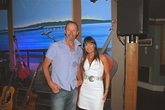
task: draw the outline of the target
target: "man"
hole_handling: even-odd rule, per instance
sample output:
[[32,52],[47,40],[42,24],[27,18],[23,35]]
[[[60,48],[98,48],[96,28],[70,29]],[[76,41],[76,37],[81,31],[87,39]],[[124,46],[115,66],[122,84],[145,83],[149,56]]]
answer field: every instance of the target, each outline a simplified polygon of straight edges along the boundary
[[[55,42],[51,44],[46,54],[46,57],[43,63],[43,71],[48,84],[50,87],[52,91],[51,98],[51,106],[52,110],[76,110],[76,104],[77,100],[78,90],[77,88],[81,85],[82,82],[80,70],[80,62],[82,54],[82,50],[80,46],[80,43],[75,39],[78,34],[79,34],[78,25],[74,22],[68,22],[65,27],[64,34],[65,32],[65,36],[63,40],[61,41]],[[49,65],[52,64],[52,71],[50,75],[49,69]]]

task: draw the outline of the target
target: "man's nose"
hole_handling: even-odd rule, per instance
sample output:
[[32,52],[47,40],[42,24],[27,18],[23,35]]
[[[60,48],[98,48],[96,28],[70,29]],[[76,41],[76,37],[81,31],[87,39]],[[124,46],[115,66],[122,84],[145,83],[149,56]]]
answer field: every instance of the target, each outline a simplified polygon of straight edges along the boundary
[[73,31],[70,31],[70,34],[73,34]]

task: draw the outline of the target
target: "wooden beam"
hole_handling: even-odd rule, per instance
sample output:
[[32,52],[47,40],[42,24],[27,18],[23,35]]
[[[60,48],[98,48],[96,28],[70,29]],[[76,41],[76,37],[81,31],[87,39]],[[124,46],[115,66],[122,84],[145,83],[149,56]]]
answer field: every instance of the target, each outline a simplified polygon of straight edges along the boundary
[[[126,68],[125,83],[125,103],[124,105],[125,109],[123,110],[136,110],[137,93],[137,88],[138,72],[138,43],[132,43],[128,42],[130,43],[126,43]],[[127,40],[129,39],[127,36]],[[138,42],[137,39],[136,42]]]
[[9,8],[7,12],[8,12],[8,37],[9,51],[9,58],[10,62],[9,65],[10,71],[14,71],[13,70],[16,64],[15,51],[13,37],[14,33],[13,20],[13,12],[12,1],[14,0],[10,0],[9,3]]
[[77,39],[81,42],[81,38],[82,34],[81,29],[81,0],[72,0],[72,20],[76,22],[77,23],[79,27],[79,32],[80,30],[78,37],[77,35]]

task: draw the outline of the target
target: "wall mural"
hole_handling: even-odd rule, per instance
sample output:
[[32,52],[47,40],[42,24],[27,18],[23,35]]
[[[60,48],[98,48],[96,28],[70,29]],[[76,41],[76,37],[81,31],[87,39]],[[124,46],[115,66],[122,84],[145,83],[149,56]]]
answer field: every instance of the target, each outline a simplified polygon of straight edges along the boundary
[[[27,49],[48,49],[49,45],[55,41],[53,40],[62,40],[64,37],[64,24],[72,19],[72,0],[13,0],[13,12],[14,34],[17,41],[17,45],[20,50]],[[82,10],[82,41],[86,36],[90,36],[94,37],[97,43],[99,48],[103,47],[103,46],[111,31],[109,30],[111,27],[111,4],[110,0],[99,0],[94,3],[89,0],[81,0]],[[43,101],[37,102],[45,105],[49,105],[50,101],[49,96],[50,89],[47,84],[42,71],[38,72],[33,86],[35,90],[40,91],[38,101],[44,96],[44,100],[48,100],[47,102]],[[8,44],[7,17],[7,10],[0,10],[0,18],[1,16],[0,25],[0,61],[4,57],[1,52],[1,50],[9,50]],[[32,75],[37,66],[43,59],[43,52],[29,52],[29,63],[30,75]],[[11,84],[15,87],[23,88],[29,86],[31,81],[31,76],[23,80],[19,78],[14,80],[15,81]],[[21,56],[26,59],[26,53],[21,51]],[[44,34],[49,33],[50,38]],[[42,106],[42,108],[50,107],[48,106]],[[19,56],[19,51],[15,54]],[[9,83],[7,79],[5,83]],[[19,90],[18,94],[22,93]],[[5,78],[6,79],[10,78]]]
[[[14,26],[14,34],[17,37],[20,49],[47,49],[49,45],[53,42],[53,40],[44,35],[41,34],[48,31],[51,31],[50,36],[57,40],[61,40],[64,36],[63,32],[63,28],[61,28],[67,21],[71,20],[72,14],[72,0],[13,0],[13,4]],[[111,27],[111,10],[110,6],[111,6],[110,0],[109,1],[103,0],[98,1],[94,3],[90,2],[90,0],[82,0],[82,39],[87,36],[91,36],[95,37],[97,42],[98,42],[98,47],[102,47],[110,32],[108,29]],[[7,28],[7,11],[5,10],[0,10],[1,19],[0,24],[0,40],[3,41],[0,45],[0,50],[7,50],[8,48],[8,35],[6,30]]]
[[[27,49],[48,49],[49,45],[55,41],[53,39],[57,40],[62,40],[64,37],[64,28],[63,28],[66,22],[70,21],[72,18],[72,0],[13,0],[13,15],[14,35],[15,35],[17,39],[17,43],[20,50]],[[87,36],[91,36],[95,38],[99,48],[103,47],[104,44],[110,33],[109,29],[111,28],[111,4],[110,0],[98,0],[98,1],[94,3],[89,0],[81,0],[82,10],[82,41]],[[0,41],[4,41],[0,43],[0,50],[8,50],[8,46],[7,15],[7,11],[5,10],[0,10],[0,14],[1,18],[0,23]],[[42,59],[42,57],[38,57],[42,55],[42,53],[40,52],[29,52],[30,56],[30,63],[39,63]],[[26,53],[21,52],[22,56],[26,58]],[[46,32],[50,32],[49,35],[51,38],[45,35]],[[30,66],[33,67],[35,66]]]

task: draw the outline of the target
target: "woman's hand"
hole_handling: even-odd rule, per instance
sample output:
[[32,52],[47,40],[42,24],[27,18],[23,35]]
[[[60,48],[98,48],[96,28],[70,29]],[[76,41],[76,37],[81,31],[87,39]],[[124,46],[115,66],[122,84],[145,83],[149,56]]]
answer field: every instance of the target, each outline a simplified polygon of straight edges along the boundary
[[76,88],[77,86],[77,88],[82,85],[82,81],[83,82],[80,78],[79,80],[77,80]]
[[102,100],[104,100],[104,102],[105,102],[107,98],[107,94],[109,93],[104,93]]

